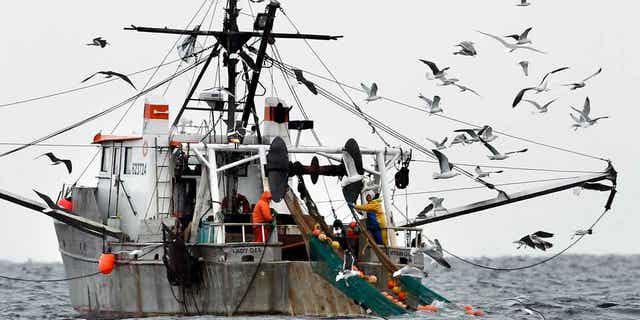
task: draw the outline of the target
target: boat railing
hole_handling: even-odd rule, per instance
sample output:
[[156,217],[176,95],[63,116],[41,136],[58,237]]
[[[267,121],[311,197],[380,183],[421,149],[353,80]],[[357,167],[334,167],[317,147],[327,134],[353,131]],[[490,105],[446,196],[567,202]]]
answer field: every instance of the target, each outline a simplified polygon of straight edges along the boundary
[[[200,243],[207,243],[212,242],[208,239],[213,239],[213,231],[223,229],[227,236],[224,243],[255,243],[252,236],[258,226],[262,236],[262,239],[269,237],[269,243],[278,243],[278,235],[299,235],[300,233],[297,225],[283,224],[275,224],[276,232],[271,232],[270,230],[273,225],[270,223],[253,223],[249,222],[245,223],[238,222],[230,223],[225,223],[203,222],[205,228],[201,228],[201,233],[199,240]],[[241,234],[239,238],[234,237],[229,235],[237,234]],[[248,227],[251,231],[247,232]]]

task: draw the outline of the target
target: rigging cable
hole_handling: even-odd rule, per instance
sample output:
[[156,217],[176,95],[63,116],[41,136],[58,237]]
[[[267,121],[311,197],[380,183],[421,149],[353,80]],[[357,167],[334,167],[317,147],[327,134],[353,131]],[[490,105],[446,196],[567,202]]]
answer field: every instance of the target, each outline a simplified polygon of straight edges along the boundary
[[101,272],[100,271],[92,273],[83,275],[64,278],[58,279],[29,279],[0,275],[1,280],[2,279],[14,281],[25,282],[46,283],[57,282],[61,282],[92,277],[100,274]]

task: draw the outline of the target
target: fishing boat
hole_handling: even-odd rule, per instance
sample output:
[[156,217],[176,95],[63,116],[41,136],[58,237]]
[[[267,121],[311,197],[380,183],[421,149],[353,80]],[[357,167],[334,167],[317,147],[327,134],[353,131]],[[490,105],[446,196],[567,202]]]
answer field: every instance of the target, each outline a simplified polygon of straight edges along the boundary
[[[229,315],[354,316],[369,314],[384,316],[407,314],[429,305],[451,302],[408,275],[394,278],[392,274],[407,265],[422,269],[426,258],[411,252],[422,240],[422,226],[577,187],[596,189],[601,181],[611,182],[604,190],[615,190],[617,174],[612,165],[599,172],[516,193],[507,193],[453,163],[450,168],[495,192],[495,197],[437,213],[399,225],[393,215],[398,211],[391,205],[395,190],[406,188],[409,181],[408,165],[414,152],[436,159],[434,152],[362,111],[357,105],[304,78],[304,69],[284,63],[272,47],[283,38],[293,41],[338,41],[341,36],[274,32],[274,19],[286,16],[279,2],[273,0],[257,5],[265,8],[254,16],[253,31],[239,31],[237,20],[240,14],[236,0],[228,0],[221,31],[203,30],[200,26],[182,29],[130,26],[126,30],[159,35],[169,34],[183,36],[178,48],[187,65],[168,78],[147,86],[123,103],[144,99],[143,113],[139,114],[142,130],[140,135],[95,134],[91,142],[99,147],[97,186],[65,185],[52,205],[1,190],[0,198],[52,217],[69,285],[71,304],[79,313],[100,318],[139,317],[169,315]],[[288,83],[294,104],[280,96],[269,95],[260,80],[266,66],[283,73],[291,83],[302,82],[308,89],[349,112],[372,127],[400,141],[405,147],[363,146],[346,134],[343,145],[325,146],[315,130],[312,118],[291,119],[290,108],[302,108],[294,88]],[[347,204],[363,202],[366,194],[379,194],[386,236],[381,244],[367,228],[368,219],[352,210],[352,218],[360,232],[349,253],[333,229],[335,214],[319,210],[306,184],[338,178]],[[181,106],[169,106],[157,89],[191,70],[196,76]],[[274,221],[265,223],[252,222],[252,211],[266,191],[271,192]],[[342,280],[339,276],[345,268],[346,257],[353,256],[358,275]],[[194,45],[199,37],[213,37],[216,43],[199,49]],[[225,82],[207,83],[212,68]],[[314,136],[315,145],[301,145],[301,135]],[[11,151],[15,152],[44,141],[39,140]],[[205,121],[189,121],[188,116]]]

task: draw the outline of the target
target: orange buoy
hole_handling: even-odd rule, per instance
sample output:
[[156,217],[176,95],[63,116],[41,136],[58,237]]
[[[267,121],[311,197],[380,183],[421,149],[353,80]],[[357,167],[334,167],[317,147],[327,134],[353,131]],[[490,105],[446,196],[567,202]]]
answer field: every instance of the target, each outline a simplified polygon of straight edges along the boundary
[[313,235],[316,237],[318,237],[321,233],[322,232],[318,229],[314,229],[313,231]]
[[58,205],[63,208],[69,211],[73,211],[73,204],[71,200],[71,198],[63,198],[58,201]]
[[464,312],[468,315],[474,315],[474,314],[473,310],[468,309]]
[[469,310],[473,310],[472,306],[470,305],[465,305],[464,308],[466,311]]
[[473,312],[473,315],[476,316],[481,317],[485,315],[485,313],[481,310],[477,310]]
[[400,291],[398,294],[398,300],[403,301],[405,300],[407,295],[406,292]]
[[393,289],[395,286],[395,281],[393,280],[389,280],[388,283],[388,287],[389,289]]
[[116,261],[116,257],[114,254],[108,253],[104,253],[100,255],[98,268],[100,272],[101,273],[107,275],[105,274],[110,274],[113,270],[115,266]]
[[402,289],[398,286],[396,286],[391,290],[396,294],[398,294],[401,290]]
[[338,241],[332,241],[331,246],[335,249],[340,249],[340,245]]
[[360,271],[358,271],[358,277],[364,279],[365,277],[365,276],[364,272]]

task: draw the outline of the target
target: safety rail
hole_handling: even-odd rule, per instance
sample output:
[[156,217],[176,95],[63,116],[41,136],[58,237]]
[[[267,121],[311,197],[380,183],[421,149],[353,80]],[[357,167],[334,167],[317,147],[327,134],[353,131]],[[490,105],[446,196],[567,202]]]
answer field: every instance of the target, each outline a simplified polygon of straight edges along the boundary
[[[272,223],[225,223],[203,222],[201,223],[206,228],[201,227],[199,233],[204,233],[199,235],[198,243],[208,243],[213,242],[208,239],[213,239],[213,233],[216,228],[224,228],[225,234],[230,235],[235,233],[228,230],[231,228],[232,230],[239,227],[241,236],[240,241],[233,241],[233,237],[227,237],[225,243],[254,243],[251,238],[249,242],[247,239],[247,233],[246,228],[251,226],[252,230],[249,234],[253,234],[254,227],[259,226],[262,234],[262,239],[267,238],[269,232],[266,227],[271,227]],[[294,224],[281,225],[279,224],[274,227],[280,232],[276,232],[271,235],[268,242],[273,243],[278,241],[278,234],[283,235],[301,235],[298,226]]]

